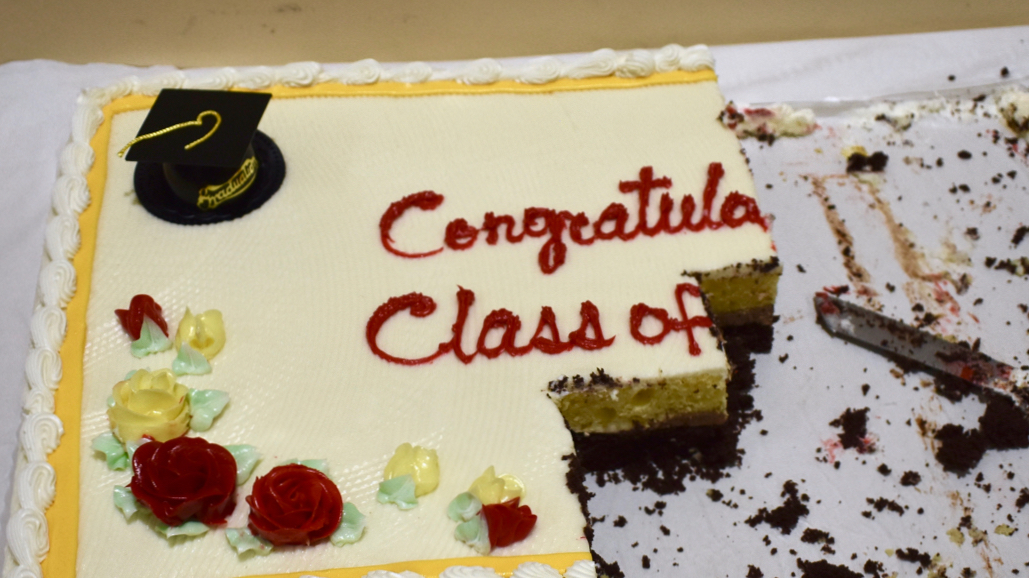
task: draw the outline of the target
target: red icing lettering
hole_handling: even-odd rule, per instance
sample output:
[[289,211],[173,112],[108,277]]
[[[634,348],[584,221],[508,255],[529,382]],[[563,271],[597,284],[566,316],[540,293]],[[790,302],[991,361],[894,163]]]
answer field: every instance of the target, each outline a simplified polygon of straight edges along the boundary
[[381,218],[379,226],[381,242],[385,249],[395,255],[406,258],[423,258],[442,252],[442,247],[431,251],[419,253],[407,253],[395,248],[390,233],[393,225],[411,206],[426,211],[434,210],[442,204],[444,197],[432,191],[424,191],[403,197],[400,201],[393,202]]
[[[613,343],[615,338],[605,339],[603,333],[600,323],[599,311],[595,305],[590,301],[586,301],[581,304],[580,314],[582,322],[578,329],[569,334],[569,341],[574,345],[585,350],[594,350],[604,348],[609,346]],[[592,332],[593,338],[587,335]]]
[[445,242],[446,246],[454,250],[463,250],[471,248],[476,240],[479,231],[474,227],[470,226],[466,220],[462,218],[453,221],[446,226]]
[[[698,286],[688,283],[681,283],[676,286],[676,299],[681,319],[672,319],[667,310],[660,308],[654,308],[642,303],[633,306],[630,313],[630,332],[634,339],[646,345],[654,345],[661,342],[672,331],[684,331],[687,335],[689,355],[697,356],[701,355],[701,348],[695,338],[693,331],[694,327],[707,328],[712,327],[712,321],[707,316],[695,317],[689,317],[686,310],[684,294],[688,293],[694,297],[700,297],[700,290]],[[641,327],[647,316],[655,318],[660,322],[662,329],[655,335],[649,336],[642,334]]]
[[[541,312],[539,323],[530,344],[535,349],[547,354],[558,354],[573,349],[576,344],[561,341],[555,315],[551,307],[547,306],[543,306]],[[549,332],[550,337],[544,337],[544,331]]]
[[[517,220],[511,215],[496,215],[490,211],[484,215],[481,227],[477,228],[462,217],[448,223],[444,236],[444,247],[456,251],[471,249],[483,231],[487,245],[495,245],[502,240],[512,244],[520,243],[527,238],[546,238],[538,253],[538,264],[543,273],[552,274],[567,261],[568,242],[582,246],[592,245],[596,240],[608,241],[612,240],[631,241],[641,234],[648,237],[740,227],[750,223],[767,229],[767,220],[760,212],[754,199],[736,191],[728,192],[717,213],[714,208],[719,186],[725,173],[721,163],[713,162],[708,165],[706,182],[700,200],[699,215],[696,197],[684,194],[680,202],[678,222],[673,223],[676,202],[668,191],[672,186],[672,181],[668,176],[655,177],[653,167],[640,168],[638,180],[621,181],[618,186],[620,193],[635,194],[637,202],[635,213],[621,203],[611,203],[592,221],[584,213],[538,207],[525,208],[521,221],[521,230],[516,232]],[[396,248],[390,235],[392,224],[410,207],[433,210],[442,203],[443,197],[431,191],[423,191],[393,203],[379,221],[383,246],[394,255],[407,258],[425,257],[439,253],[443,248],[421,253],[406,253]],[[659,197],[656,220],[651,224],[648,219],[652,197],[660,190],[664,190]]]
[[[672,185],[671,179],[664,177],[653,180],[653,168],[648,166],[641,168],[638,181],[620,181],[619,190],[623,193],[637,192],[639,196],[638,226],[637,230],[648,236],[655,236],[667,228],[668,216],[673,206],[671,199],[665,192],[662,196],[660,217],[658,223],[653,227],[647,227],[647,209],[649,205],[650,193],[655,188],[669,189]],[[667,199],[667,208],[664,200]]]
[[[499,309],[491,312],[484,320],[477,344],[477,351],[490,359],[495,359],[505,352],[514,357],[522,356],[528,353],[532,347],[531,343],[527,347],[517,348],[514,343],[517,333],[521,327],[521,321],[519,317],[506,309]],[[486,344],[490,332],[496,329],[503,331],[499,345],[489,348]]]
[[[393,297],[377,308],[366,324],[366,340],[374,355],[388,362],[404,365],[420,365],[429,363],[448,353],[453,353],[463,364],[470,364],[479,353],[488,359],[494,359],[504,354],[514,357],[523,356],[534,350],[550,355],[560,354],[577,347],[584,350],[596,350],[610,346],[616,337],[604,338],[599,311],[591,301],[582,302],[580,309],[581,324],[579,328],[568,334],[567,340],[562,341],[553,310],[548,305],[541,308],[539,321],[532,337],[525,345],[518,346],[516,342],[522,323],[519,316],[506,309],[494,309],[483,319],[474,351],[465,353],[462,346],[465,328],[476,295],[472,291],[459,286],[456,297],[458,308],[449,341],[440,342],[435,352],[420,358],[409,359],[394,355],[381,348],[377,339],[384,324],[403,310],[408,310],[412,317],[423,318],[433,314],[436,309],[436,301],[419,293],[411,293],[398,297]],[[491,334],[500,333],[499,340],[494,346],[489,344]]]
[[418,365],[430,362],[446,352],[442,346],[433,354],[417,359],[408,359],[392,356],[381,349],[377,343],[378,334],[385,322],[404,309],[409,309],[411,315],[420,318],[426,317],[432,314],[436,308],[436,304],[431,298],[419,293],[410,293],[403,296],[390,298],[387,302],[378,307],[366,325],[366,339],[374,354],[383,359],[390,362],[405,365]]

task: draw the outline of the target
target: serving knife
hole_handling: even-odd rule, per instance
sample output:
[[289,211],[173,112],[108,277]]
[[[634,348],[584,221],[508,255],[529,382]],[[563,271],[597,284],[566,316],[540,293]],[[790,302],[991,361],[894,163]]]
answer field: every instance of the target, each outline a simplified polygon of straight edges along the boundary
[[978,350],[978,339],[975,345],[951,342],[939,336],[916,328],[894,319],[846,301],[826,292],[817,292],[814,297],[814,303],[819,321],[831,334],[886,354],[912,361],[930,370],[955,376],[980,387],[993,390],[1010,397],[1025,415],[1029,415],[1029,372],[995,360]]

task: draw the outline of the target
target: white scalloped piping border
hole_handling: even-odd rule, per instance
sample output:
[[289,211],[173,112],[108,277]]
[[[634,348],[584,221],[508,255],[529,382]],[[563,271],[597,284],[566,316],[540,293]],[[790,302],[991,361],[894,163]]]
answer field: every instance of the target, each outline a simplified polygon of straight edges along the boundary
[[[226,68],[192,77],[179,70],[143,80],[131,76],[109,87],[87,90],[79,97],[70,140],[61,154],[59,176],[53,189],[52,211],[46,230],[44,259],[37,288],[37,302],[31,322],[32,345],[26,364],[27,385],[23,400],[24,419],[19,434],[20,450],[16,461],[10,517],[7,527],[7,552],[3,578],[42,578],[41,563],[49,551],[49,536],[45,510],[54,502],[56,474],[46,457],[57,448],[64,426],[54,413],[54,394],[63,372],[59,355],[67,327],[66,308],[76,289],[76,273],[71,261],[80,246],[79,216],[91,202],[86,178],[95,158],[89,142],[104,120],[102,108],[115,99],[131,94],[155,95],[165,88],[227,89],[235,87],[256,90],[279,84],[301,88],[329,81],[358,86],[390,81],[412,84],[448,80],[471,85],[488,85],[504,80],[533,85],[546,84],[564,78],[576,79],[606,77],[643,78],[659,72],[713,70],[714,62],[706,45],[687,47],[672,44],[660,49],[618,52],[605,48],[568,62],[555,57],[536,58],[521,66],[506,66],[493,59],[478,59],[456,69],[436,69],[421,61],[386,67],[371,58],[328,71],[315,62],[301,62],[280,67]],[[557,570],[539,563],[525,563],[517,568],[511,578],[561,578]],[[439,578],[494,578],[498,575],[490,568],[455,566],[445,571]],[[587,561],[579,561],[567,570],[563,578],[596,578],[595,566]],[[416,574],[373,571],[365,578],[422,578]]]

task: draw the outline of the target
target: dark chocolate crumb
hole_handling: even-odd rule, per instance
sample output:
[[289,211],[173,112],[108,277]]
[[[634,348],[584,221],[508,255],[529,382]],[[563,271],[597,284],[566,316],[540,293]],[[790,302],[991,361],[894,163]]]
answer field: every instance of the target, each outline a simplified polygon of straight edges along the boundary
[[1029,448],[1029,418],[1017,408],[1013,401],[1005,397],[991,396],[984,413],[979,419],[980,429],[992,449],[1012,449]]
[[872,498],[866,498],[866,502],[874,507],[876,511],[881,512],[885,510],[889,510],[902,516],[904,513],[904,508],[894,501],[893,500],[889,500],[883,497],[880,497],[873,500]]
[[715,502],[719,501],[724,497],[723,493],[716,489],[713,488],[708,490],[706,494],[708,498]]
[[972,158],[972,154],[968,151],[966,150],[962,150],[957,153],[958,158],[965,160]]
[[978,464],[987,448],[987,441],[984,435],[977,429],[973,429],[966,432],[962,426],[955,424],[945,424],[935,435],[935,439],[941,444],[936,453],[936,459],[946,470],[962,476]]
[[608,563],[594,551],[592,554],[595,566],[596,566],[598,576],[604,576],[607,578],[625,578],[625,574],[620,569],[618,562]]
[[627,519],[624,516],[620,515],[614,520],[613,525],[616,527],[625,527],[627,523]]
[[754,528],[761,523],[766,523],[786,535],[790,534],[795,528],[800,518],[808,514],[809,510],[798,497],[797,484],[790,480],[784,483],[782,496],[787,498],[782,505],[770,511],[763,507],[759,509],[757,513],[746,520],[747,524]]
[[1003,78],[1007,78],[1010,74],[1010,73],[1009,69],[1005,66],[1000,71],[1000,76]]
[[1029,226],[1021,225],[1016,231],[1011,240],[1011,244],[1016,247],[1024,240],[1027,234],[1029,234]]
[[802,265],[798,264],[797,263],[796,269],[801,273],[806,273],[806,271],[804,267]]
[[905,549],[897,549],[896,554],[897,558],[901,560],[920,564],[924,568],[928,568],[931,563],[931,557],[928,553],[921,552],[914,548],[907,548]]
[[846,449],[857,448],[859,452],[864,453],[873,449],[866,441],[867,435],[867,414],[870,408],[865,408],[857,410],[849,408],[838,418],[830,422],[829,425],[840,428],[843,430],[839,437],[842,447]]
[[978,229],[975,227],[970,227],[966,229],[965,234],[968,237],[973,240],[980,240],[980,235]]
[[745,578],[763,578],[764,576],[763,572],[757,567],[753,565],[748,565],[748,572]]
[[877,469],[877,470],[881,475],[886,476],[890,475],[892,471],[886,464],[881,464]]
[[834,544],[835,542],[834,538],[827,532],[812,528],[806,528],[801,537],[802,542],[813,544],[817,543]]
[[873,576],[873,578],[881,578],[886,571],[882,563],[868,559],[863,566],[863,570],[865,574],[869,574]]
[[1029,488],[1023,487],[1020,491],[1019,496],[1016,500],[1015,505],[1020,510],[1028,504],[1029,504]]
[[857,573],[842,565],[834,565],[825,560],[811,561],[805,561],[798,558],[797,561],[798,568],[802,569],[802,574],[801,578],[862,578],[861,574]]
[[921,480],[920,474],[914,471],[907,471],[901,476],[900,482],[902,486],[916,486]]
[[870,390],[870,384],[864,383],[861,387],[862,394],[866,396]]
[[647,555],[643,555],[641,559],[641,563],[643,568],[645,569],[649,569],[651,564],[650,559]]
[[670,535],[670,529],[663,525],[662,524],[659,528],[663,535],[668,536]]
[[888,156],[879,150],[868,156],[858,152],[852,153],[847,159],[846,173],[863,171],[880,172],[884,170],[888,162]]

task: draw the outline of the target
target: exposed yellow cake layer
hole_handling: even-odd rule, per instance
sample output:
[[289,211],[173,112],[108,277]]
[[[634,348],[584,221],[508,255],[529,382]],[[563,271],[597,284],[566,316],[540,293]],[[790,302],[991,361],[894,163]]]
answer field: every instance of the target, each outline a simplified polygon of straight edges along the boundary
[[723,422],[726,418],[726,371],[710,370],[689,375],[664,379],[631,381],[627,383],[593,385],[571,390],[555,400],[570,429],[582,433],[614,433],[646,428],[687,425],[709,425]]

